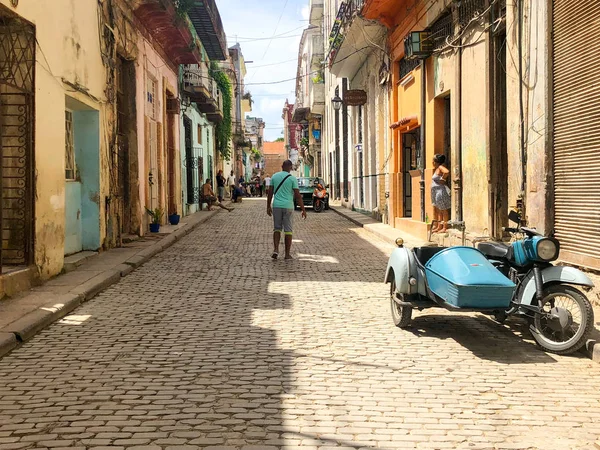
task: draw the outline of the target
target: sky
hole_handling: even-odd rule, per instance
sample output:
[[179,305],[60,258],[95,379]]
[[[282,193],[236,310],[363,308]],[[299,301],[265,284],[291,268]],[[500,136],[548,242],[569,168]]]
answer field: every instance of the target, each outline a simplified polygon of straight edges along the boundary
[[[246,92],[251,92],[254,102],[251,116],[264,118],[265,124],[265,141],[272,141],[283,136],[283,126],[282,111],[286,98],[293,104],[295,96],[295,80],[297,68],[298,49],[302,32],[308,26],[309,0],[216,0],[227,37],[229,47],[239,41],[245,61],[254,61],[247,64]],[[289,79],[294,79],[283,83],[263,84]]]

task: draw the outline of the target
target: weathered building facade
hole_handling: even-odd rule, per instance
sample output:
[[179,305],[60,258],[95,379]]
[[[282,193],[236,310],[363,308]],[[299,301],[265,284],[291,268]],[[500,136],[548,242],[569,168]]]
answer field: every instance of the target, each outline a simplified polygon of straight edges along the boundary
[[298,125],[296,129],[299,146],[299,152],[296,172],[302,176],[315,176],[322,170],[321,163],[321,133],[322,115],[324,111],[325,83],[322,65],[324,56],[324,49],[322,29],[323,9],[321,4],[320,10],[311,12],[311,24],[303,33],[299,46],[298,63],[296,83],[295,100],[292,121]]
[[382,218],[386,209],[385,194],[388,146],[388,116],[387,112],[389,73],[389,59],[385,50],[386,28],[379,23],[364,19],[361,15],[362,1],[341,2],[335,11],[329,6],[330,16],[335,18],[326,29],[328,34],[325,63],[329,73],[336,81],[330,83],[329,122],[329,151],[334,150],[335,172],[340,174],[339,181],[340,198],[344,204],[378,218]]
[[[383,147],[375,152],[375,165],[385,181],[377,187],[381,219],[410,234],[426,239],[433,214],[430,193],[434,154],[446,155],[452,198],[451,218],[456,228],[466,227],[467,242],[477,238],[506,238],[502,228],[508,225],[508,211],[519,208],[528,224],[547,234],[554,231],[562,243],[561,259],[570,263],[599,269],[600,192],[586,182],[599,169],[596,155],[600,134],[595,118],[599,110],[595,99],[600,81],[594,55],[600,45],[597,1],[574,4],[561,0],[508,3],[502,0],[427,0],[417,1],[353,0],[343,2],[325,1],[325,30],[331,29],[325,79],[328,99],[340,99],[338,111],[326,101],[324,125],[324,175],[332,184],[333,196],[356,208],[364,203],[360,183],[348,181],[360,179],[361,164],[353,161],[352,147],[361,144],[364,155],[365,139]],[[375,129],[364,128],[360,137],[356,110],[347,106],[343,94],[354,87],[379,97],[376,105],[388,115],[385,119],[375,119]],[[568,55],[584,55],[575,85]],[[446,243],[459,243],[461,232],[454,230],[437,236],[437,240]],[[351,61],[360,57],[366,61],[357,67]],[[377,73],[378,87],[367,79]],[[358,38],[352,34],[359,24],[362,28]],[[369,62],[374,54],[381,66]],[[311,11],[319,1],[312,1]]]
[[159,208],[166,214],[183,211],[180,145],[180,64],[200,64],[208,59],[205,44],[214,52],[217,48],[210,23],[220,27],[224,49],[224,36],[214,1],[184,6],[170,0],[117,0],[98,2],[92,0],[47,2],[0,0],[0,64],[5,68],[0,76],[2,171],[1,182],[3,243],[0,258],[10,277],[23,276],[25,281],[15,283],[1,275],[2,293],[12,294],[12,285],[27,286],[37,278],[47,279],[62,270],[65,256],[87,250],[95,251],[119,246],[127,234],[145,234],[149,218],[145,210]]

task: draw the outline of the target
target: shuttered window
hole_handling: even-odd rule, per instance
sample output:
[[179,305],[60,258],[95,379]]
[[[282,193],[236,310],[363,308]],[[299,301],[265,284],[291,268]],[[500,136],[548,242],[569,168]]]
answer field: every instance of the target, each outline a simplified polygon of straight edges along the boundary
[[588,266],[600,267],[600,57],[600,0],[553,0],[553,132],[555,188],[555,229],[562,248],[561,258],[567,261]]

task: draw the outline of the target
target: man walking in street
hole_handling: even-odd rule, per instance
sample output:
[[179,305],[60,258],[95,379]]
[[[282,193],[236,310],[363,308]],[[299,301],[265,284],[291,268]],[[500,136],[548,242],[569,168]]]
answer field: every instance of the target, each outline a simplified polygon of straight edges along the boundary
[[285,238],[285,260],[292,259],[291,253],[292,235],[292,227],[294,207],[294,198],[302,211],[302,218],[306,220],[306,211],[300,193],[297,179],[290,173],[293,166],[291,160],[285,160],[282,166],[282,171],[276,173],[272,176],[270,185],[267,189],[267,214],[273,217],[274,223],[274,228],[273,239],[274,249],[272,255],[273,260],[278,258],[281,233],[284,232]]
[[216,178],[217,184],[217,195],[219,202],[223,202],[225,195],[225,186],[226,180],[223,175],[223,171],[219,170]]
[[230,198],[233,198],[233,194],[235,189],[236,181],[234,174],[234,171],[231,171],[231,173],[229,177],[227,179],[227,184],[229,188]]

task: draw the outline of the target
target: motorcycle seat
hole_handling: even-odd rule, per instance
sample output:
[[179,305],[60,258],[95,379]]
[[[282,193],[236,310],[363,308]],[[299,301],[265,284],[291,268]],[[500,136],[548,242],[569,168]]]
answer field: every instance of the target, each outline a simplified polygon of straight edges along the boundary
[[478,250],[488,257],[503,258],[508,257],[511,249],[508,245],[503,243],[497,242],[483,242],[478,244]]
[[416,257],[420,263],[424,266],[433,256],[446,248],[447,247],[433,246],[427,246],[423,247],[418,247],[413,249]]

